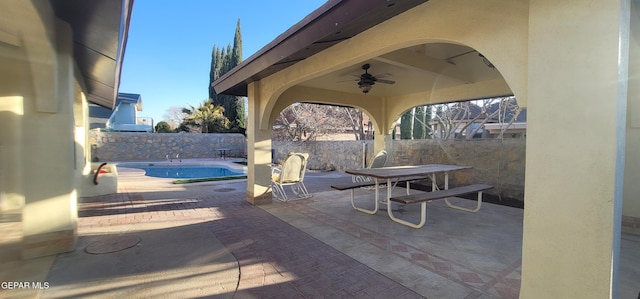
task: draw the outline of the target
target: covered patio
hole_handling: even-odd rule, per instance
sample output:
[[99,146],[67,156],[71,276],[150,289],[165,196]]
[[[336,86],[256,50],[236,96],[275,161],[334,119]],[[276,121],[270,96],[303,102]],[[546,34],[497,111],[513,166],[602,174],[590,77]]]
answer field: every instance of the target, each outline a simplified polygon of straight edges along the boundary
[[[509,95],[514,95],[520,107],[528,111],[525,195],[523,225],[521,298],[604,298],[617,296],[622,226],[636,234],[640,223],[640,205],[636,180],[640,172],[637,162],[638,106],[638,49],[637,30],[639,22],[637,1],[607,1],[587,6],[580,0],[560,3],[553,1],[330,1],[212,84],[218,93],[248,96],[249,101],[248,136],[249,167],[247,199],[252,204],[271,203],[269,180],[272,123],[282,109],[295,102],[315,102],[358,107],[369,115],[374,127],[375,151],[391,148],[390,130],[401,114],[413,106]],[[385,84],[379,80],[364,89],[362,75],[365,64],[369,73],[395,84]]]
[[[252,276],[238,287],[248,291],[289,277],[269,260],[286,262],[309,248],[325,259],[296,260],[297,282],[303,277],[324,286],[327,280],[320,269],[331,273],[334,282],[344,287],[345,271],[357,287],[379,295],[381,282],[402,294],[417,296],[421,285],[397,285],[362,262],[356,263],[318,241],[323,231],[314,231],[314,225],[348,216],[332,209],[332,195],[323,202],[321,195],[300,205],[273,203],[270,189],[271,127],[278,112],[294,102],[315,102],[360,107],[371,117],[375,131],[375,152],[391,147],[390,128],[403,112],[414,106],[512,94],[528,113],[526,154],[525,207],[522,214],[520,298],[621,298],[621,285],[637,286],[637,277],[625,276],[624,270],[635,263],[624,252],[639,252],[636,236],[640,234],[640,154],[640,5],[637,0],[606,0],[597,2],[536,0],[406,0],[337,0],[328,2],[214,83],[217,93],[248,96],[248,181],[226,192],[206,190],[185,200],[177,195],[196,194],[131,188],[112,198],[98,198],[94,201],[120,200],[121,210],[109,209],[96,231],[77,214],[82,182],[90,179],[92,156],[88,139],[88,102],[114,107],[133,1],[40,1],[9,1],[0,13],[0,60],[5,67],[0,73],[0,121],[7,129],[0,136],[1,185],[0,213],[21,219],[17,255],[25,260],[2,264],[11,281],[19,281],[19,266],[46,261],[50,267],[56,253],[71,260],[65,273],[78,275],[70,282],[50,285],[72,288],[86,282],[105,288],[99,292],[126,290],[122,273],[137,271],[155,275],[161,285],[164,270],[179,270],[172,282],[206,277],[194,272],[209,261],[188,254],[189,267],[173,263],[195,246],[178,246],[183,255],[153,256],[159,247],[137,251],[124,262],[151,256],[148,268],[124,268],[107,258],[115,284],[104,285],[87,274],[99,275],[72,259],[89,240],[78,238],[88,233],[97,236],[130,231],[134,225],[159,216],[152,238],[160,246],[167,231],[192,240],[210,237],[212,229],[218,238],[229,238],[225,248],[238,249]],[[392,266],[412,264],[412,270],[431,269],[434,282],[445,276],[454,287],[446,291],[467,290],[470,297],[495,297],[504,286],[510,295],[517,271],[516,257],[510,255],[493,269],[471,251],[478,246],[491,253],[492,243],[453,239],[469,230],[448,231],[453,224],[430,236],[435,241],[419,243],[426,228],[404,235],[410,240],[399,245],[392,240],[357,241],[361,246],[343,249],[365,255],[369,249],[379,250],[388,243],[395,252],[414,252],[410,261],[401,254],[385,252],[374,256]],[[397,228],[386,218],[377,227],[368,222],[348,232],[349,223],[325,230],[344,236],[358,232],[363,239]],[[315,235],[311,238],[267,217],[265,209]],[[197,223],[195,235],[188,235],[170,225],[184,219]],[[335,265],[347,262],[355,267],[338,273],[321,265],[332,258]],[[377,80],[361,80],[364,64]],[[434,247],[440,242],[456,244],[450,252]],[[308,246],[294,251],[292,234]],[[141,275],[137,286],[142,287],[150,277]],[[194,211],[176,211],[176,207],[193,207]],[[372,216],[352,215],[366,222]],[[437,294],[442,284],[429,286]],[[287,248],[294,255],[282,255],[282,248]],[[411,271],[408,282],[419,281]],[[205,252],[213,260],[218,252]],[[190,244],[179,238],[175,245]],[[45,276],[29,280],[44,282]]]

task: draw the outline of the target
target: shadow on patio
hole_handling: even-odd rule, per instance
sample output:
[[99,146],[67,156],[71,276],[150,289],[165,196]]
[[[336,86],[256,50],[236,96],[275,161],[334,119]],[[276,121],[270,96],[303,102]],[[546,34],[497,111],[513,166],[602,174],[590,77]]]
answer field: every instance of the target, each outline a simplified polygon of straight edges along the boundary
[[[409,228],[391,221],[383,209],[375,215],[367,215],[351,209],[348,192],[330,191],[330,184],[351,180],[342,172],[310,173],[305,181],[313,198],[253,206],[245,201],[246,180],[172,186],[169,181],[139,176],[120,177],[121,194],[83,199],[79,204],[78,244],[74,252],[58,255],[54,262],[32,269],[49,272],[47,279],[50,288],[40,292],[43,298],[71,296],[152,296],[169,294],[173,297],[200,296],[250,298],[332,297],[369,298],[373,297],[432,298],[517,298],[519,294],[521,258],[523,209],[484,203],[481,210],[474,214],[448,208],[439,200],[428,205],[427,225],[420,229]],[[107,254],[89,254],[84,251],[87,245],[116,236],[137,236],[141,242],[130,248]],[[29,259],[2,270],[3,280],[18,280],[16,273],[29,266]],[[356,190],[356,199],[362,207],[372,203],[373,191]],[[418,205],[396,210],[405,219],[414,220],[418,215]],[[627,243],[639,241],[632,236],[623,240],[623,259]],[[627,254],[625,261],[638,265],[637,258]],[[457,199],[457,204],[476,204],[464,199]],[[620,275],[632,279],[633,274]],[[393,192],[405,192],[401,187]]]
[[[430,203],[428,209],[427,223],[422,229],[414,229],[397,224],[389,219],[385,208],[374,215],[363,214],[352,209],[348,199],[349,191],[331,191],[314,194],[312,199],[284,203],[276,202],[261,207],[292,225],[424,296],[431,298],[518,298],[520,281],[522,226],[523,210],[486,203],[478,213],[473,214],[447,208],[442,201]],[[359,207],[372,208],[373,191],[356,190],[356,201]],[[416,205],[393,210],[403,218],[417,222],[420,208]],[[460,198],[456,203],[463,205],[475,203]],[[403,188],[396,188],[395,192],[404,193]]]

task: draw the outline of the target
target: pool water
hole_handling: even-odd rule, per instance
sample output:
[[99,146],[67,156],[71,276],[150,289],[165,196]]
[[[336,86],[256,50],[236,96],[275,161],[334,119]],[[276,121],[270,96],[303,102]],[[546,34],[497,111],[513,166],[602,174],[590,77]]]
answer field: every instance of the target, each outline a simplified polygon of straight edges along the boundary
[[190,165],[186,164],[180,165],[166,165],[144,164],[121,164],[117,167],[134,168],[144,170],[146,176],[162,178],[208,178],[234,176],[242,176],[246,174],[241,171],[236,171],[224,166],[216,165]]

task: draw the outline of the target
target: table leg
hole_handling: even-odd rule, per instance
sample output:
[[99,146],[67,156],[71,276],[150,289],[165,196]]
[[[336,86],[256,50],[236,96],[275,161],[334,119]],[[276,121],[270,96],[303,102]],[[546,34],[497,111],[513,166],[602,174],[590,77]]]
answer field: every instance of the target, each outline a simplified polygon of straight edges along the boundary
[[445,190],[448,190],[448,183],[449,177],[448,172],[445,172]]
[[[440,190],[439,189],[439,187],[437,185],[436,179],[436,175],[434,172],[432,175],[431,173],[432,187],[432,191]],[[445,183],[444,190],[447,190],[448,188],[448,181],[449,179],[448,172],[445,172]]]
[[391,209],[391,200],[390,202],[392,188],[390,188],[391,184],[391,179],[388,178],[387,181],[387,195],[386,199],[387,211],[390,211]]
[[436,174],[434,173],[432,174],[431,175],[432,187],[432,191],[434,191],[438,190],[438,187],[436,181]]
[[391,197],[391,192],[392,190],[390,189],[393,189],[388,187],[391,186],[391,180],[389,177],[387,180],[387,199],[386,197],[387,203]]
[[[388,187],[387,194],[387,213],[391,220],[398,223],[414,228],[421,228],[426,222],[426,202],[422,202],[420,208],[421,212],[420,221],[419,223],[412,223],[395,217],[393,214],[390,198],[391,198],[391,191]],[[387,186],[389,186],[392,180],[387,179]]]
[[379,208],[379,183],[378,178],[374,178],[375,186],[375,190],[374,209],[370,210],[362,208],[356,207],[354,200],[354,189],[351,190],[351,202],[352,206],[355,210],[368,214],[372,214],[370,215],[376,214]]
[[[477,201],[477,205],[475,209],[470,209],[458,206],[450,203],[447,198],[444,199],[445,203],[451,208],[474,213],[480,210],[482,201],[482,192],[479,192],[478,195]],[[448,172],[445,172],[445,190],[449,189],[448,188]]]
[[375,198],[373,214],[377,213],[377,212],[379,208],[379,180],[378,178],[374,178],[375,186]]

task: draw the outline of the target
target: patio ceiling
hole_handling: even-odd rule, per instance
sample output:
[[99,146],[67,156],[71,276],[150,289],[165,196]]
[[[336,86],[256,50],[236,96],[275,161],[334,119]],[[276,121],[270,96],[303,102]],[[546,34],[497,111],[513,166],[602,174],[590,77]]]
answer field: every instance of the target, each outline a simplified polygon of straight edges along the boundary
[[[219,79],[212,83],[217,93],[247,96],[247,85],[284,69],[294,64],[358,34],[401,13],[427,1],[329,1],[255,54]],[[438,43],[413,46],[382,55],[302,83],[299,85],[309,87],[356,94],[361,94],[357,81],[363,72],[362,65],[366,63],[370,64],[369,73],[384,79],[395,81],[395,84],[376,83],[369,94],[377,96],[387,96],[410,93],[501,78],[501,74],[495,69],[489,66],[490,62],[473,49],[462,45]]]
[[462,84],[467,84],[491,80],[500,79],[501,75],[496,69],[488,65],[490,61],[484,59],[477,51],[465,46],[450,44],[439,43],[420,45],[406,48],[382,55],[355,65],[349,66],[341,70],[305,82],[300,85],[311,87],[356,94],[362,93],[357,84],[359,77],[363,72],[361,64],[370,63],[369,73],[387,80],[395,81],[395,84],[388,84],[376,83],[369,93],[378,96],[389,96],[401,94],[407,94],[449,87]]
[[211,84],[217,93],[242,96],[247,96],[247,85],[277,72],[343,41],[347,40],[360,33],[378,24],[427,1],[428,0],[405,0],[401,1],[393,0],[330,0],[250,57]]
[[122,63],[134,0],[50,0],[51,4],[57,17],[66,22],[71,26],[73,33],[73,48],[75,60],[86,85],[88,101],[113,110],[118,90]]

